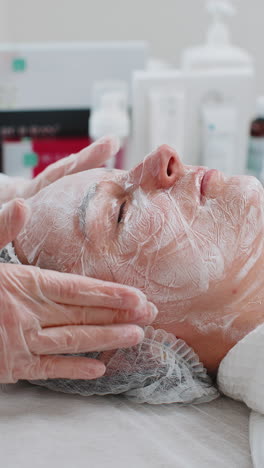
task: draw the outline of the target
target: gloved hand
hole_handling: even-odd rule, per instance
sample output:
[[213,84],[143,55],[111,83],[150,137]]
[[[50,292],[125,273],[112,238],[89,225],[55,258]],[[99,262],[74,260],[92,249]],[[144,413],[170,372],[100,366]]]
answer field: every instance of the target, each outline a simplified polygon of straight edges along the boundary
[[1,181],[0,188],[0,204],[4,203],[16,198],[28,198],[36,194],[38,191],[66,175],[72,174],[86,170],[102,166],[106,161],[118,152],[120,144],[118,138],[112,137],[104,137],[76,154],[71,155],[49,166],[33,180],[28,180],[21,178],[11,178],[7,177]]
[[27,220],[31,213],[29,206],[22,200],[17,199],[6,204],[0,212],[0,250],[4,247],[17,236],[24,226]]
[[[82,277],[45,270],[30,266],[6,264],[0,264],[0,383],[14,383],[21,378],[27,380],[52,378],[93,379],[102,376],[105,372],[105,365],[97,360],[71,356],[60,356],[63,354],[106,350],[132,346],[143,340],[143,329],[131,323],[136,323],[144,325],[152,322],[157,312],[156,308],[148,302],[143,294],[133,288]],[[23,226],[29,212],[23,200],[16,200],[4,206],[0,213],[0,249],[12,240]]]

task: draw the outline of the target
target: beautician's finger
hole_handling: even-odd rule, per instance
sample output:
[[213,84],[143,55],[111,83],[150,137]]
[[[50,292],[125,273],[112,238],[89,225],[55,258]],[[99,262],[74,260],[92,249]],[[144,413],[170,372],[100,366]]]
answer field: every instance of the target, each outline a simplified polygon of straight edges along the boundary
[[98,140],[92,145],[85,148],[75,156],[78,156],[78,168],[71,167],[69,163],[67,175],[72,173],[81,172],[90,169],[97,168],[103,166],[106,161],[117,154],[120,148],[120,141],[118,137],[112,136],[106,136]]
[[93,168],[102,166],[104,162],[113,156],[118,152],[120,145],[119,139],[115,137],[104,137],[84,149],[78,153],[68,156],[49,166],[39,175],[34,179],[32,181],[26,192],[26,198],[34,195],[40,190],[48,185],[65,176]]
[[38,284],[43,295],[50,301],[58,303],[78,306],[99,307],[117,309],[145,309],[147,304],[147,298],[142,292],[134,288],[118,284],[70,274],[66,274],[49,270],[38,270]]
[[135,345],[142,341],[144,334],[144,330],[135,325],[117,325],[104,327],[96,326],[72,326],[45,328],[37,332],[27,332],[26,337],[27,345],[32,353],[41,355],[50,354],[77,353],[82,352],[100,351],[116,349],[124,347],[127,348]]
[[151,303],[147,303],[145,309],[141,309],[137,312],[135,309],[119,310],[107,308],[96,308],[69,306],[65,306],[57,305],[51,306],[50,310],[47,309],[44,316],[39,319],[42,327],[46,327],[66,325],[101,325],[124,324],[128,323],[138,324],[143,326],[150,325],[155,319],[158,313],[157,308]]
[[30,208],[26,204],[24,200],[20,199],[17,199],[3,206],[3,207],[0,211],[0,249],[4,247],[9,243],[13,241],[22,229],[27,220],[30,213]]
[[92,359],[83,357],[59,356],[41,356],[39,362],[37,362],[35,366],[31,366],[28,368],[23,369],[23,375],[16,375],[17,379],[29,380],[33,380],[58,378],[77,379],[92,380],[103,376],[106,370],[105,366],[102,362]]

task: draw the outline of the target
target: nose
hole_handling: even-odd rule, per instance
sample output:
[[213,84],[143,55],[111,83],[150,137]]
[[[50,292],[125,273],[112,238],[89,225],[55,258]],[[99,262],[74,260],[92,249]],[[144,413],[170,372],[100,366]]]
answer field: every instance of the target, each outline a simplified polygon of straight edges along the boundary
[[130,172],[130,180],[132,184],[140,185],[142,189],[146,191],[158,189],[168,189],[176,183],[184,174],[184,166],[175,150],[167,145],[162,145],[145,158],[144,161],[131,171]]

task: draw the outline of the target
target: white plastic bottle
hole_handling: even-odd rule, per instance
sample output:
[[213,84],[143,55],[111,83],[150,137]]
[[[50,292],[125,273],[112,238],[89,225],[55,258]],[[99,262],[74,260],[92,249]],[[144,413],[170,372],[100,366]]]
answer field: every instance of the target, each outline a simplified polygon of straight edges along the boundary
[[230,67],[234,68],[239,67],[253,67],[253,62],[249,54],[240,48],[233,45],[231,41],[231,36],[226,22],[227,18],[235,15],[236,10],[230,0],[207,0],[206,3],[207,10],[211,17],[211,22],[207,34],[207,39],[205,44],[187,49],[182,56],[182,68],[186,70],[200,70]]
[[[200,110],[201,132],[200,163],[207,166],[221,170],[230,176],[238,171],[243,174],[246,170],[247,148],[247,126],[250,120],[251,110],[248,106],[248,96],[241,94],[239,101],[237,95],[240,84],[240,75],[242,82],[247,74],[249,94],[254,87],[255,73],[253,61],[247,52],[232,44],[231,37],[227,23],[227,19],[234,15],[236,11],[231,0],[206,0],[206,7],[211,19],[208,30],[205,44],[187,49],[182,56],[182,69],[197,78],[197,89],[199,85],[199,73],[203,74],[205,83],[204,94],[200,99]],[[221,77],[229,72],[236,73],[237,86],[234,90],[234,84],[226,82],[226,87],[221,86]],[[217,95],[217,100],[212,99],[213,95]]]
[[238,131],[238,113],[235,106],[228,102],[214,101],[212,101],[204,104],[202,108],[202,164],[212,169],[218,169],[226,175],[231,176],[236,170],[235,164],[237,151]]
[[128,107],[127,90],[124,83],[116,82],[103,82],[96,84],[95,89],[96,101],[95,106],[92,110],[89,122],[89,136],[94,140],[107,135],[111,135],[119,137],[121,141],[121,148],[118,154],[113,158],[107,162],[107,167],[111,168],[124,169],[125,165],[125,148],[128,137],[130,133],[130,119],[128,111]]
[[169,145],[177,149],[178,153],[183,156],[184,152],[184,132],[185,110],[185,98],[184,93],[180,93],[177,89],[164,89],[164,87],[151,89],[148,96],[149,112],[149,116],[148,120],[149,126],[148,130],[149,144],[148,152],[152,151],[157,147],[165,142]]
[[22,177],[26,179],[33,179],[33,170],[38,164],[38,155],[34,151],[32,147],[32,140],[29,138],[24,138],[17,141],[4,141],[2,147],[3,169],[4,173],[11,177]]

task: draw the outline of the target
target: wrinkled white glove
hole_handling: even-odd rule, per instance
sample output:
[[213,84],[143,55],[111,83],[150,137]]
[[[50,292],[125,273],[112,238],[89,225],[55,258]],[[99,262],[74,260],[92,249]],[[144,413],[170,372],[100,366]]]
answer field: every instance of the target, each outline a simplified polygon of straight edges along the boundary
[[81,151],[77,154],[74,154],[62,159],[46,168],[42,173],[32,180],[28,180],[18,177],[12,178],[6,177],[1,180],[0,189],[0,204],[4,203],[16,198],[24,198],[26,199],[34,195],[43,188],[66,175],[68,175],[94,168],[102,166],[106,161],[118,152],[120,144],[119,139],[114,137],[104,137]]
[[[107,350],[133,346],[143,339],[143,329],[130,323],[136,323],[144,325],[152,322],[157,314],[156,308],[136,289],[70,274],[59,273],[30,266],[6,264],[0,263],[0,383],[14,383],[20,379],[46,379],[51,378],[92,379],[102,376],[105,372],[105,365],[97,360],[73,356],[58,356],[63,354]],[[30,213],[23,200],[16,200],[4,206],[0,213],[0,249],[16,237]]]

